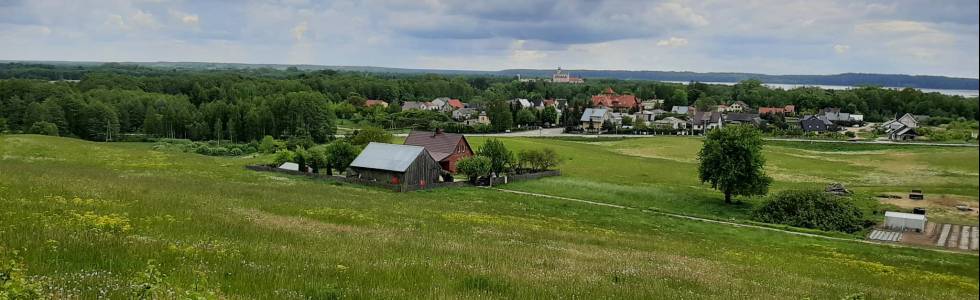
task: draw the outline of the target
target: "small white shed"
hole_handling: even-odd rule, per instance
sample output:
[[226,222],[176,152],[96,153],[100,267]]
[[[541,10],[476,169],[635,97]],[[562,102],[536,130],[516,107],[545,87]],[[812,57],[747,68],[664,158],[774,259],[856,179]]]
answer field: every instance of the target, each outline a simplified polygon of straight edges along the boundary
[[889,211],[885,213],[885,227],[895,230],[910,230],[921,231],[925,229],[927,219],[925,215]]

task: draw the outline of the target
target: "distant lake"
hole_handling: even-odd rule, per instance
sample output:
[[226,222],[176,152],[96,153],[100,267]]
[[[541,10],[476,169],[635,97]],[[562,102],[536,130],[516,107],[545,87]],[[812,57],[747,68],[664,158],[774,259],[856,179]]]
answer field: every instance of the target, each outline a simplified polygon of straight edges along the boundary
[[[825,89],[839,90],[843,90],[857,88],[857,86],[829,85],[805,84],[786,84],[764,83],[767,87],[776,88],[789,89],[801,87],[817,87]],[[980,95],[980,91],[976,90],[941,89],[937,89],[917,88],[917,89],[927,93],[936,92],[947,95],[961,96],[966,97],[977,97]],[[708,84],[731,85],[735,85],[737,82],[701,82]],[[664,81],[667,82],[686,84],[690,82],[672,81]],[[899,87],[885,87],[891,89],[904,89]]]

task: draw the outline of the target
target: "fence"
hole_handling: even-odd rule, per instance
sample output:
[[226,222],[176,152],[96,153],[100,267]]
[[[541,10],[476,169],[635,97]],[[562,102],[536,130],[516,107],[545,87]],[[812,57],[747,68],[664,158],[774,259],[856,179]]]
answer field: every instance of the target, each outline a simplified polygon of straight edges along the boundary
[[[350,177],[335,176],[318,173],[314,173],[281,169],[276,167],[264,165],[250,165],[244,167],[249,170],[267,172],[273,172],[291,175],[300,175],[323,180],[356,184],[378,187],[397,192],[404,192],[452,187],[474,186],[474,184],[466,181],[452,182],[440,182],[430,183],[424,186],[403,184],[393,184],[360,178]],[[507,183],[561,175],[560,171],[555,170],[532,173],[520,174],[493,178],[493,185],[498,185]],[[475,183],[477,186],[490,184],[486,178]]]

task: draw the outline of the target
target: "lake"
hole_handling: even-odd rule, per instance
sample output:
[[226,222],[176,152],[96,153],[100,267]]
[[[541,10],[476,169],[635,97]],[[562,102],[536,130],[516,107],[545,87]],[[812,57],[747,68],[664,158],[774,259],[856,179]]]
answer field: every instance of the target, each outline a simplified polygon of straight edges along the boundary
[[[842,90],[856,88],[856,86],[830,85],[808,84],[788,84],[764,83],[764,85],[773,88],[789,89],[801,87],[817,87],[825,89]],[[936,92],[947,95],[954,95],[966,97],[977,97],[980,95],[980,91],[976,90],[941,89],[936,89],[921,88],[917,89],[927,93]],[[736,84],[736,82],[702,82],[709,84],[732,85]],[[689,82],[673,81],[664,81],[669,82],[686,84]],[[903,89],[900,87],[885,87],[891,89]]]

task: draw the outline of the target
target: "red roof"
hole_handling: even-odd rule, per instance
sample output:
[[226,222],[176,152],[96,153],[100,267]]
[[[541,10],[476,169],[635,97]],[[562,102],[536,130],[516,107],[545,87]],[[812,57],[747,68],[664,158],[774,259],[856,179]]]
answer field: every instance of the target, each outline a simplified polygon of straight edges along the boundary
[[554,99],[544,99],[543,102],[544,106],[554,106],[556,104],[556,100]]
[[461,141],[468,144],[463,135],[459,134],[439,132],[421,131],[412,130],[405,140],[404,144],[424,147],[436,161],[442,161],[451,155],[456,152],[456,147]]
[[620,95],[615,93],[611,88],[607,88],[601,95],[596,95],[592,96],[592,103],[593,107],[603,106],[609,108],[635,108],[640,106],[640,100],[633,95]]
[[384,105],[388,103],[384,102],[386,101],[380,100],[369,99],[365,101],[364,106],[367,107],[373,106],[376,105]]
[[460,109],[464,107],[464,104],[458,99],[451,99],[446,103],[449,105],[455,108],[456,109]]
[[758,109],[758,113],[761,114],[777,114],[794,113],[795,111],[795,106],[793,105],[787,105],[783,107],[761,107]]

